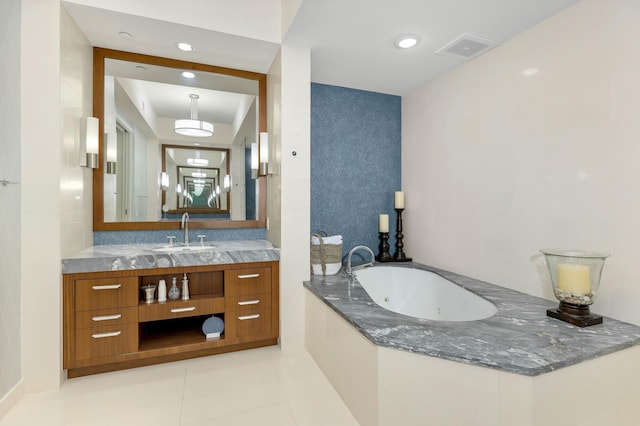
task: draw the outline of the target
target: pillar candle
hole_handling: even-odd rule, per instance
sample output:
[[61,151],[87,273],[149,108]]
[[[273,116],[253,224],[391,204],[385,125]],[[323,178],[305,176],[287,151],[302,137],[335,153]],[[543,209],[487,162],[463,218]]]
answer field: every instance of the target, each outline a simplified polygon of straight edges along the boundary
[[379,217],[379,232],[384,233],[388,233],[389,231],[389,215],[385,214],[380,214]]
[[398,209],[404,209],[404,192],[398,191],[400,192],[395,192],[395,208]]
[[589,267],[585,265],[569,264],[558,264],[557,269],[557,282],[558,290],[566,293],[586,295],[591,294],[590,275]]

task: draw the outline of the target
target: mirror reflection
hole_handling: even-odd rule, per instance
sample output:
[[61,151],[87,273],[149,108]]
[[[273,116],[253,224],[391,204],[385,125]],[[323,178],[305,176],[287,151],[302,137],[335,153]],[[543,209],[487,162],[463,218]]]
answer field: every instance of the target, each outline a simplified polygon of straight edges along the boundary
[[[178,218],[185,212],[189,212],[192,217],[230,219],[231,178],[229,164],[229,150],[225,149],[209,148],[194,149],[173,145],[163,145],[162,149],[163,159],[163,170],[161,174],[162,205],[163,219]],[[240,194],[236,194],[236,198],[240,199]]]
[[[233,227],[261,226],[259,206],[264,204],[260,199],[260,181],[251,170],[251,146],[257,142],[260,128],[266,121],[260,107],[264,100],[264,82],[261,75],[245,77],[236,75],[240,71],[224,69],[216,73],[207,69],[214,67],[120,52],[125,55],[123,59],[105,57],[103,75],[103,108],[101,120],[102,134],[100,179],[94,179],[94,186],[101,180],[102,194],[94,190],[94,210],[97,196],[101,198],[102,218],[94,218],[94,230],[107,223],[107,229],[117,229],[120,223],[124,229],[135,229],[125,223],[157,222],[162,229],[162,222],[176,221],[187,210],[191,217],[203,221],[202,227]],[[160,65],[148,58],[160,60]],[[225,226],[220,221],[233,222]],[[156,229],[145,225],[143,229]]]

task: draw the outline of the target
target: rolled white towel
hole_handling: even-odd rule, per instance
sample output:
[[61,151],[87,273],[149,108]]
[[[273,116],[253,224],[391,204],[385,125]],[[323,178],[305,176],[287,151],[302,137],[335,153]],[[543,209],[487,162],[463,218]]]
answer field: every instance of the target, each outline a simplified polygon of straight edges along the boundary
[[[334,236],[322,237],[324,245],[325,244],[342,244],[342,236],[340,235],[336,235]],[[312,236],[312,244],[315,245],[320,245],[320,241],[317,236]]]

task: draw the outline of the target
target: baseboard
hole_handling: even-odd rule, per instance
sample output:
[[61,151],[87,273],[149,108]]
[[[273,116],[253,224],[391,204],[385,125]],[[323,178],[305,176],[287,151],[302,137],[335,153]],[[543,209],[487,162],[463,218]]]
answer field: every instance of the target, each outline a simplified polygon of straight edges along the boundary
[[24,394],[25,392],[24,388],[25,388],[23,380],[20,380],[9,392],[0,399],[0,420],[4,418],[8,412],[12,409]]

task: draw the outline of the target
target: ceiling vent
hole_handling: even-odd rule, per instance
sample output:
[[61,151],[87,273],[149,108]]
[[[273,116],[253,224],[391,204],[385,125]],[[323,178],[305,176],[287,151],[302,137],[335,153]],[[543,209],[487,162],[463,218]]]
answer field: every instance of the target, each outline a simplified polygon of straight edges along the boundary
[[491,49],[500,43],[470,34],[465,33],[447,44],[435,52],[438,54],[464,60],[469,60]]

